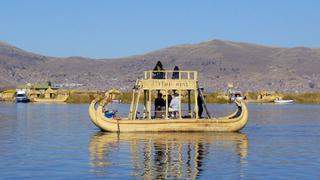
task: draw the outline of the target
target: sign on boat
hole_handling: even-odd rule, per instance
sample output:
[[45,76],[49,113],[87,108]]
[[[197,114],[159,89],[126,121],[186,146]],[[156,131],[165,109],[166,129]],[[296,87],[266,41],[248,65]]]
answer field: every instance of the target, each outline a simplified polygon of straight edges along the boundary
[[[114,96],[111,91],[106,93],[104,98],[93,100],[89,107],[89,115],[92,122],[103,131],[118,132],[206,132],[210,131],[217,132],[234,132],[244,128],[248,120],[248,109],[246,103],[242,100],[237,99],[234,102],[237,107],[236,111],[228,116],[222,117],[212,117],[207,109],[203,93],[198,82],[198,71],[174,71],[162,70],[160,71],[145,71],[143,79],[137,79],[133,89],[130,109],[128,117],[118,117],[115,110],[108,109],[108,104],[111,103]],[[152,107],[154,99],[154,94],[158,94],[158,98],[162,98],[162,94],[164,94],[164,103],[162,107],[158,109]],[[188,108],[186,112],[181,109],[181,98],[182,94],[186,97],[188,102]],[[206,113],[205,117],[201,119],[202,106]],[[174,95],[174,100],[170,100],[170,95]],[[139,103],[142,98],[144,103]],[[174,107],[173,102],[177,103]],[[141,108],[144,111],[140,112]]]

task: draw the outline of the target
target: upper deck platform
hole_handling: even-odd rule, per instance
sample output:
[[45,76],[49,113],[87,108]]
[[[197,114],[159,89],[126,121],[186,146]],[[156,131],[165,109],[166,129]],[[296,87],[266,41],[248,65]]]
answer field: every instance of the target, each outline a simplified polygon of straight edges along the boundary
[[144,71],[144,79],[164,79],[184,80],[198,80],[198,72],[196,71],[176,71],[170,70],[156,71],[150,70],[152,71]]
[[175,71],[171,70],[157,71],[150,70],[152,71],[145,71],[144,73],[144,77],[140,82],[141,88],[145,90],[193,90],[197,89],[198,79],[198,72],[196,71]]

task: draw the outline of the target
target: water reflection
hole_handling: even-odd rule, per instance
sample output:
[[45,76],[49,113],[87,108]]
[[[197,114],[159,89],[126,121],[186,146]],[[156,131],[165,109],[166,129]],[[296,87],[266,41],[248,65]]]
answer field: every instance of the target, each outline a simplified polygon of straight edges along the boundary
[[[129,133],[117,134],[113,133],[97,132],[91,139],[89,146],[91,164],[95,173],[100,176],[108,175],[116,164],[121,162],[121,156],[127,156],[122,159],[130,159],[130,162],[126,162],[132,171],[132,176],[137,178],[150,179],[183,178],[195,179],[205,171],[204,164],[210,162],[207,155],[222,151],[227,151],[231,149],[237,158],[237,162],[240,166],[245,163],[248,152],[248,140],[246,135],[241,133],[160,133],[156,134],[150,133],[137,133],[133,134]],[[240,178],[242,173],[240,167]]]

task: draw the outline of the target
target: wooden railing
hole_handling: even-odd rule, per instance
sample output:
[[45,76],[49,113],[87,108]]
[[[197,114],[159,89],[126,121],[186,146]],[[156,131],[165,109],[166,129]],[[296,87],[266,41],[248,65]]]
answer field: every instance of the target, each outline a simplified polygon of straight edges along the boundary
[[198,80],[198,75],[197,71],[180,71],[168,70],[164,70],[162,71],[145,71],[144,74],[144,79],[168,79],[189,80]]

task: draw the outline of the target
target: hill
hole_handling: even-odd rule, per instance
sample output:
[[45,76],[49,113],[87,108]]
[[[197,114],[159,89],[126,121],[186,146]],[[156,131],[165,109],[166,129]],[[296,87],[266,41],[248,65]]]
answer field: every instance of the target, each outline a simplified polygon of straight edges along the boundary
[[114,87],[130,91],[137,77],[142,77],[142,71],[152,69],[158,60],[162,61],[165,69],[172,69],[176,65],[185,70],[196,70],[200,72],[200,76],[201,84],[208,90],[212,91],[225,90],[228,82],[233,82],[240,89],[244,91],[256,91],[260,90],[277,91],[320,91],[320,76],[319,72],[320,64],[320,49],[314,49],[303,47],[288,48],[264,46],[260,45],[236,42],[213,40],[204,43],[180,45],[162,49],[142,55],[128,57],[115,59],[92,59],[80,57],[57,58],[40,55],[28,52],[5,43],[0,43],[0,80],[1,86],[5,86],[28,83],[45,83],[49,81],[61,84],[68,88],[87,89],[98,89],[102,90]]

